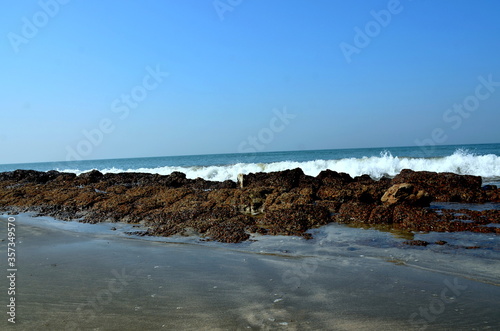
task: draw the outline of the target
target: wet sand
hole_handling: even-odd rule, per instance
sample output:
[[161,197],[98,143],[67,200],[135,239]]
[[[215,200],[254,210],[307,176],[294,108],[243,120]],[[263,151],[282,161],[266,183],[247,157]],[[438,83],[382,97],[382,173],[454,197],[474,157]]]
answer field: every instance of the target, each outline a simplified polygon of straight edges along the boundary
[[[197,243],[188,241],[166,242],[126,237],[119,225],[104,224],[92,225],[56,221],[44,222],[17,215],[17,313],[15,326],[11,326],[4,311],[4,320],[0,324],[0,329],[35,330],[336,330],[400,330],[404,329],[461,330],[500,329],[499,303],[500,289],[494,275],[482,281],[456,270],[437,271],[404,263],[399,260],[367,255],[359,248],[347,247],[346,254],[324,254],[320,246],[312,248],[315,242],[297,238],[277,238],[244,244]],[[5,276],[0,285],[3,303],[7,303],[7,282]],[[6,217],[0,217],[1,239],[7,238]],[[0,258],[6,262],[6,240],[1,242]],[[411,256],[427,254],[424,250],[413,250]],[[347,231],[364,231],[358,228]],[[112,226],[120,227],[112,232]]]

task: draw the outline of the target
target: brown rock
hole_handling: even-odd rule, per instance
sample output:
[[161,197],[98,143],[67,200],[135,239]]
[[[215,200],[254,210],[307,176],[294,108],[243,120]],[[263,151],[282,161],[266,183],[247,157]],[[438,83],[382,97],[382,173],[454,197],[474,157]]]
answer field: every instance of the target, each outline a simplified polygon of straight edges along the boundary
[[424,190],[430,195],[434,197],[436,201],[455,202],[477,202],[485,200],[484,193],[481,189],[482,181],[481,177],[477,176],[461,175],[450,173],[440,173],[423,171],[417,172],[407,169],[405,169],[392,180],[393,184],[402,184],[404,183],[413,184],[417,190]]
[[370,214],[369,218],[368,223],[373,224],[392,224],[393,222],[393,214],[394,210],[393,206],[377,205],[379,206],[374,207]]
[[30,211],[66,220],[83,218],[85,222],[117,221],[143,224],[149,228],[145,235],[167,235],[197,233],[215,240],[227,242],[238,242],[248,239],[249,232],[268,234],[299,235],[309,237],[306,230],[333,221],[351,224],[392,224],[393,227],[408,231],[468,231],[500,234],[500,229],[487,225],[500,222],[500,211],[493,210],[473,211],[464,209],[458,211],[429,209],[430,195],[436,195],[443,199],[471,202],[494,201],[499,199],[498,187],[491,186],[481,187],[480,177],[462,176],[405,170],[392,181],[386,178],[376,181],[366,175],[353,178],[346,174],[329,171],[322,172],[316,177],[306,176],[299,168],[282,172],[250,174],[243,177],[243,188],[232,181],[218,182],[206,181],[200,178],[191,180],[181,173],[173,173],[168,176],[137,173],[105,174],[93,171],[78,176],[55,171],[43,172],[20,170],[0,174],[0,211],[15,213]]
[[322,186],[333,187],[337,188],[337,189],[341,188],[347,184],[353,182],[353,181],[352,177],[348,174],[344,173],[339,173],[335,171],[327,170],[325,170],[320,172],[316,178],[320,180]]
[[302,169],[296,167],[296,169],[281,171],[282,172],[260,173],[253,173],[246,175],[244,175],[242,180],[245,188],[256,187],[278,187],[288,191],[294,188],[305,184],[305,182],[311,182],[315,180],[313,177],[307,176],[303,173]]
[[330,220],[330,214],[324,207],[312,205],[298,205],[291,208],[286,208],[278,209],[266,212],[264,216],[258,220],[257,225],[267,229],[269,234],[302,235],[309,229],[315,227],[327,224]]
[[500,188],[496,188],[498,187],[495,185],[487,185],[482,188],[482,189],[486,197],[487,202],[488,201],[495,202],[500,202]]
[[404,241],[403,244],[411,246],[422,246],[424,247],[428,245],[429,243],[427,241],[419,240],[411,240],[407,241]]
[[405,204],[415,206],[428,207],[433,199],[428,193],[423,190],[417,190],[413,184],[405,183],[400,184],[396,184],[390,187],[384,194],[381,199],[382,204],[390,206],[391,205]]
[[341,205],[339,212],[335,218],[337,222],[342,223],[368,223],[370,218],[371,213],[375,206],[372,204],[366,204],[358,202],[348,202]]

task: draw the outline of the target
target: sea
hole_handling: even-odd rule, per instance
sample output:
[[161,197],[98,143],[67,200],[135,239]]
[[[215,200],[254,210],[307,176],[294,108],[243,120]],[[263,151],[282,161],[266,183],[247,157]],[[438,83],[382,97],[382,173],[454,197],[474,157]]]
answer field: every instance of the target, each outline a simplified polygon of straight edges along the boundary
[[[135,231],[146,230],[141,224],[109,223],[92,224],[63,221],[31,213],[0,216],[0,237],[7,238],[7,223],[15,223],[21,290],[16,298],[22,329],[38,329],[42,324],[53,330],[95,329],[254,330],[500,330],[500,236],[494,233],[452,232],[424,232],[402,233],[396,229],[360,228],[334,223],[310,230],[313,239],[290,236],[269,236],[253,234],[250,240],[236,244],[214,242],[197,236],[148,237],[130,235]],[[183,172],[190,178],[202,178],[215,181],[235,180],[240,173],[268,172],[299,168],[312,177],[327,169],[356,176],[367,174],[375,179],[395,176],[403,169],[443,172],[481,176],[484,184],[500,185],[500,144],[482,144],[424,147],[399,147],[180,156],[0,165],[0,172],[27,169],[42,171],[55,170],[80,174],[95,169],[105,173],[138,172],[167,175],[175,171]],[[500,204],[477,204],[437,203],[430,208],[485,210],[500,209]],[[407,240],[420,240],[428,242],[426,247],[407,245]],[[0,255],[7,255],[6,241],[1,238]]]
[[199,177],[207,180],[218,181],[232,180],[236,181],[238,174],[281,171],[289,169],[300,168],[308,175],[315,176],[325,169],[347,173],[353,177],[367,174],[376,179],[383,177],[393,177],[405,169],[419,171],[448,172],[459,174],[482,176],[484,184],[493,184],[500,185],[500,144],[476,144],[470,145],[426,146],[344,149],[294,151],[229,154],[195,155],[93,160],[16,164],[8,164],[0,165],[0,172],[22,169],[44,171],[54,170],[79,174],[96,169],[103,173],[137,172],[167,175],[175,171],[184,172],[188,178],[194,179]]

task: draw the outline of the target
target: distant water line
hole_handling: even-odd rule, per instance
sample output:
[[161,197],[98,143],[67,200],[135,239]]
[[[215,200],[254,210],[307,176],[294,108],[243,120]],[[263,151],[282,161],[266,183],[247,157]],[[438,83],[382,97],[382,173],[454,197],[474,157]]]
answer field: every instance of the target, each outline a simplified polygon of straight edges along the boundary
[[55,170],[80,174],[95,169],[105,173],[138,172],[167,175],[175,171],[184,172],[188,178],[200,178],[217,181],[231,180],[236,181],[238,174],[280,171],[289,169],[300,168],[308,175],[315,176],[327,169],[334,171],[347,173],[353,177],[366,174],[375,179],[394,176],[404,169],[419,171],[450,172],[465,175],[475,175],[483,177],[484,182],[491,183],[500,182],[500,144],[484,144],[486,145],[440,146],[424,152],[418,147],[377,148],[307,151],[273,152],[249,154],[225,154],[119,159],[40,163],[7,165],[0,165],[0,171],[10,171],[18,169],[29,169],[42,171]]

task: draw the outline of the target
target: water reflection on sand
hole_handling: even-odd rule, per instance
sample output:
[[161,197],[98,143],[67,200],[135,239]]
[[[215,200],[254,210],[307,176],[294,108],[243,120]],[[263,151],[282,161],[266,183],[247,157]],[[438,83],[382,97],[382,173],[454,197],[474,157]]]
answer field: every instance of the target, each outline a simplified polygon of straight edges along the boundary
[[[87,329],[112,330],[196,330],[334,330],[469,329],[498,328],[500,323],[498,298],[500,294],[500,255],[497,237],[483,234],[461,233],[446,233],[448,245],[431,244],[426,247],[414,247],[401,244],[406,240],[387,232],[354,228],[333,224],[313,231],[314,239],[308,240],[292,237],[257,237],[252,241],[236,244],[200,242],[199,238],[157,238],[131,237],[123,234],[131,229],[131,225],[115,224],[83,224],[17,215],[19,260],[18,329],[70,330]],[[433,242],[433,233],[415,234],[415,238]],[[480,248],[472,250],[460,247],[473,241]],[[7,231],[2,224],[2,239]],[[2,256],[5,249],[6,242],[2,242]]]

